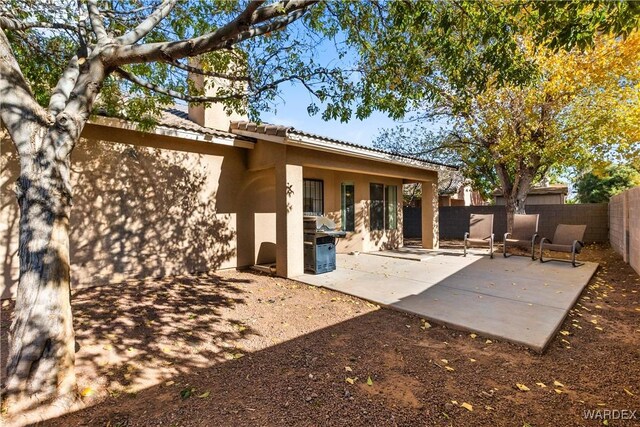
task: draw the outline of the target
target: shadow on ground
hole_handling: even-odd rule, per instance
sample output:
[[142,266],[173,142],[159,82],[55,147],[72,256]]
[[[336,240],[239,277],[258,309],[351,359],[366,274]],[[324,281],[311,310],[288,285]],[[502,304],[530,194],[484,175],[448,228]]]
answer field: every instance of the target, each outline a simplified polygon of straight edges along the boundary
[[[169,425],[192,426],[233,425],[527,425],[586,425],[582,410],[604,408],[636,408],[640,373],[640,332],[636,323],[640,286],[639,277],[607,249],[597,257],[604,267],[593,278],[580,301],[561,327],[570,334],[557,336],[544,356],[536,355],[519,346],[476,337],[436,325],[427,325],[417,317],[369,305],[361,300],[290,281],[240,273],[200,278],[191,286],[178,282],[158,282],[136,294],[108,297],[109,304],[101,305],[102,294],[83,295],[75,304],[79,342],[85,352],[94,335],[104,337],[117,334],[112,344],[120,354],[139,347],[129,361],[166,363],[172,374],[161,382],[136,391],[86,397],[87,408],[42,424],[56,426],[146,426]],[[205,351],[211,363],[200,367],[195,354],[189,352],[189,332],[196,333],[196,347],[223,340],[235,346],[231,353],[221,346]],[[115,386],[126,382],[125,369],[107,379]],[[85,359],[97,364],[110,350],[98,348],[96,354]],[[132,385],[145,376],[144,371],[129,372]],[[177,344],[166,354],[161,349],[169,342]],[[516,383],[528,385],[527,393],[516,388]],[[121,298],[136,304],[122,308]],[[198,320],[190,318],[194,303]],[[153,328],[146,325],[150,319],[159,325]],[[120,315],[111,317],[109,305]],[[472,406],[473,412],[461,406],[464,402]]]

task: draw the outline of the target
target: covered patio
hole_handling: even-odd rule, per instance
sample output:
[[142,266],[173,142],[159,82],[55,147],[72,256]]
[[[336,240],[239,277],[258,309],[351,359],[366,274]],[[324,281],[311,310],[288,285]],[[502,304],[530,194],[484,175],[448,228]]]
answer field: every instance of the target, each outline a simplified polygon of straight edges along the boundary
[[464,258],[460,250],[433,250],[402,248],[397,250],[366,253],[358,255],[338,254],[337,268],[334,272],[318,275],[305,274],[294,278],[308,284],[324,287],[369,300],[382,305],[413,313],[430,320],[456,328],[524,345],[540,353],[544,350],[598,267],[596,263],[588,262],[577,268],[562,262],[539,263],[526,257],[514,256],[505,259],[501,255],[491,260],[487,255],[471,254]]

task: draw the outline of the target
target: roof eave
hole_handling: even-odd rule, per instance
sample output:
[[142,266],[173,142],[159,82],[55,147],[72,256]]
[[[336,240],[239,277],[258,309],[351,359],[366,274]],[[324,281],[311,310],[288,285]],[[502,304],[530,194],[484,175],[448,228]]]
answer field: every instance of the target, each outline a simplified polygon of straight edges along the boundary
[[285,143],[311,149],[356,157],[388,163],[436,171],[449,170],[457,170],[458,168],[450,166],[440,165],[420,160],[401,157],[357,147],[333,142],[321,139],[311,137],[297,133],[289,133],[285,140]]
[[183,129],[159,125],[147,130],[141,131],[137,123],[117,118],[98,116],[93,116],[88,123],[101,126],[112,127],[139,132],[184,139],[201,142],[212,143],[219,145],[230,146],[241,148],[254,149],[254,143],[249,141],[245,141],[231,136],[227,137],[221,136]]

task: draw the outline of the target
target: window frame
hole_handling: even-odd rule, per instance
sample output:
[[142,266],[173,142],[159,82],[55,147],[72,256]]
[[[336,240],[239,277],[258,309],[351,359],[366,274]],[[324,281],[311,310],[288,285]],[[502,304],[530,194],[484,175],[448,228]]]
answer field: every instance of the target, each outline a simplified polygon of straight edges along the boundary
[[[388,185],[380,183],[370,182],[370,188],[369,201],[370,205],[369,210],[369,219],[370,231],[390,231],[397,230],[399,225],[398,216],[398,185]],[[374,186],[382,187],[382,199],[373,199],[372,190]],[[393,188],[395,201],[391,206],[389,203],[390,196],[389,192],[391,188]],[[374,223],[374,210],[382,216],[381,221],[376,217]],[[381,208],[377,205],[381,202]],[[393,217],[389,216],[393,213]]]
[[[385,187],[383,183],[378,183],[370,182],[369,207],[369,221],[370,231],[384,231],[385,229],[384,187]],[[373,199],[373,191],[374,187],[381,187],[381,199]],[[376,214],[375,221],[374,220],[374,209]],[[377,218],[377,214],[380,214],[381,218]]]
[[[384,185],[385,211],[385,230],[397,230],[398,226],[398,185]],[[390,197],[389,190],[393,189],[394,195],[394,199],[392,204],[390,201]],[[389,215],[393,212],[393,218]],[[389,208],[392,207],[392,210]]]
[[[303,178],[303,216],[323,216],[325,207],[324,200],[324,180],[320,179],[310,178]],[[310,197],[313,201],[313,205],[319,202],[320,206],[320,213],[317,212],[317,209],[315,212],[307,211],[305,205],[307,198],[306,196],[307,192],[307,183],[319,184],[320,194],[318,199],[316,192],[314,190],[314,196]]]
[[[355,206],[356,202],[355,197],[355,184],[350,181],[346,182],[341,182],[341,227],[343,231],[350,232],[355,232]],[[351,187],[351,192],[352,198],[351,202],[352,214],[351,223],[348,223],[347,212],[346,189],[347,187]]]

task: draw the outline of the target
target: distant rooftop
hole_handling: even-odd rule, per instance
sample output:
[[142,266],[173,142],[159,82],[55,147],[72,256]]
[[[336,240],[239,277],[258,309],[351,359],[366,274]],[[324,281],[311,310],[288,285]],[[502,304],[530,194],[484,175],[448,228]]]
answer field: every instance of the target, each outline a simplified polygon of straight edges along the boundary
[[[529,190],[528,195],[534,195],[557,194],[568,194],[568,186],[560,184],[555,184],[547,186],[537,186],[533,187]],[[493,194],[496,196],[502,196],[502,190],[497,189],[499,190],[495,190]]]

